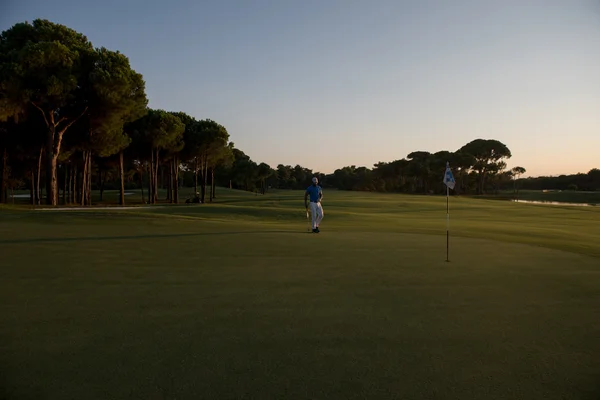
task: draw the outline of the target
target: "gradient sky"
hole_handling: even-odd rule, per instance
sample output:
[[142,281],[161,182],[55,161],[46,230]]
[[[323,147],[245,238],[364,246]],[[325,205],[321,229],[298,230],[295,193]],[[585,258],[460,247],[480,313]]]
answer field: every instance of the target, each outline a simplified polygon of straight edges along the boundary
[[495,138],[507,144],[513,153],[508,166],[523,165],[531,176],[583,172],[600,165],[600,2],[596,0],[436,0],[391,1],[343,0],[223,0],[219,1],[155,0],[0,0],[0,30],[5,30],[17,22],[45,18],[84,33],[96,45],[126,53],[134,69],[144,75],[150,107],[186,112],[199,119],[210,118],[226,126],[235,145],[258,162],[296,164],[327,173],[345,165],[370,166],[377,162],[403,158],[411,151],[455,150],[475,138]]

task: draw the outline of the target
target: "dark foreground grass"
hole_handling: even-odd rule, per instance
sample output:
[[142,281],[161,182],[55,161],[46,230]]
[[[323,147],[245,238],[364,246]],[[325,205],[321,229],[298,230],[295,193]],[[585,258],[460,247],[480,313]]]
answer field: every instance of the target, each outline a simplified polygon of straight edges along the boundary
[[[214,205],[114,211],[57,212],[0,210],[0,399],[46,399],[349,398],[508,399],[597,399],[600,395],[600,258],[592,251],[598,235],[598,212],[511,204],[509,209],[497,202],[452,199],[457,235],[452,238],[451,263],[445,263],[444,209],[438,211],[440,199],[344,193],[329,194],[322,234],[307,234],[301,206],[298,213],[298,193],[277,193],[257,199],[228,192]],[[561,250],[553,248],[552,241],[572,243]],[[582,237],[579,248],[569,236]]]

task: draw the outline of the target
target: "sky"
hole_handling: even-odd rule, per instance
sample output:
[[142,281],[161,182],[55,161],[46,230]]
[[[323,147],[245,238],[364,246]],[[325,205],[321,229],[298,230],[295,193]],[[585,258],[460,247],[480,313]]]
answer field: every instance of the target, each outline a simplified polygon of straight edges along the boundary
[[0,0],[0,31],[17,23],[42,18],[63,24],[86,35],[94,45],[125,53],[134,69],[144,76],[150,107],[185,112],[199,119],[211,118],[226,127],[234,144],[257,162],[303,166],[326,174],[347,165],[366,166],[405,158],[411,151],[454,151],[476,138],[495,139],[507,145],[513,154],[507,166],[524,166],[530,176],[585,172],[600,165],[600,0],[411,0],[202,0],[94,0]]

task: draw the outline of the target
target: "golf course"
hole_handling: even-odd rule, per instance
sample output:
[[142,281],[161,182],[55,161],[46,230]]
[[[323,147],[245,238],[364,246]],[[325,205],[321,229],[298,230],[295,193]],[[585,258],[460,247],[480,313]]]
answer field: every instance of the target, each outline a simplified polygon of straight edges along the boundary
[[0,399],[208,399],[275,398],[532,399],[599,399],[600,390],[600,208],[528,204],[450,196],[450,262],[446,262],[446,197],[324,190],[324,217],[320,234],[309,233],[302,191],[276,190],[262,195],[220,188],[214,203],[63,210],[6,205],[0,211]]

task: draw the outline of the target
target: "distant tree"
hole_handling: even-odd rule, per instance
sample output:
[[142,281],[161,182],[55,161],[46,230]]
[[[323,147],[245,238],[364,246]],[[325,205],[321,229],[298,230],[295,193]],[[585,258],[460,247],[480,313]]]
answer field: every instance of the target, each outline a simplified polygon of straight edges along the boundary
[[208,134],[208,149],[206,158],[205,181],[207,181],[209,175],[210,177],[210,188],[209,201],[212,202],[215,195],[215,171],[218,166],[223,165],[228,165],[233,162],[233,158],[229,140],[229,135],[225,127],[219,124],[214,123]]
[[477,172],[478,181],[477,192],[479,195],[484,193],[485,178],[489,172],[496,172],[500,170],[500,162],[505,159],[510,158],[512,155],[510,151],[506,145],[496,140],[477,139],[462,147],[458,152],[469,154],[473,156],[475,160],[472,168]]
[[431,172],[430,165],[432,156],[429,152],[423,151],[416,151],[407,155],[407,159],[410,161],[409,168],[409,173],[411,177],[413,177],[416,188],[416,190],[424,193],[428,193],[428,184]]
[[520,176],[526,173],[526,169],[522,167],[518,166],[512,168],[510,172],[511,172],[513,179],[514,183],[514,187],[513,191],[517,196],[518,194],[517,180],[521,177]]
[[590,170],[587,174],[589,182],[589,189],[592,190],[597,191],[595,190],[600,190],[600,169],[596,168]]
[[96,51],[96,58],[95,67],[91,77],[91,84],[96,102],[95,107],[92,107],[91,122],[92,129],[96,129],[99,134],[93,135],[91,141],[93,151],[101,157],[108,157],[118,154],[120,205],[125,205],[124,186],[124,166],[123,151],[131,142],[131,138],[124,132],[124,125],[143,117],[147,112],[147,99],[145,91],[145,83],[142,76],[131,68],[127,57],[120,53],[111,51],[101,48]]
[[182,160],[187,166],[189,170],[193,171],[194,177],[194,193],[198,193],[198,174],[200,167],[199,159],[202,155],[203,138],[199,122],[191,116],[182,112],[174,112],[172,114],[178,117],[185,126],[183,136],[183,140],[185,144],[180,155]]
[[[214,181],[214,168],[219,164],[223,157],[229,158],[227,149],[229,142],[229,134],[224,126],[210,119],[206,119],[199,121],[200,137],[201,137],[199,149],[200,151],[201,177],[201,200],[204,204],[207,190],[209,170]],[[214,185],[211,182],[211,187]]]
[[0,187],[0,203],[5,203],[7,199],[6,188],[7,183],[8,161],[8,142],[7,144],[9,138],[8,133],[7,123],[5,120],[4,122],[0,121]]
[[464,152],[458,151],[454,153],[454,155],[452,164],[455,168],[455,178],[458,185],[458,188],[455,187],[455,193],[458,189],[464,193],[467,193],[469,189],[469,174],[471,169],[476,162],[474,156]]
[[374,191],[374,183],[372,171],[365,167],[358,167],[354,166],[347,166],[336,170],[333,174],[332,180],[337,188],[344,190],[363,191]]
[[260,188],[261,194],[265,194],[267,189],[266,186],[266,182],[269,177],[270,177],[272,169],[269,165],[263,162],[258,165],[258,169],[257,174],[260,181]]
[[215,174],[218,168],[228,168],[232,165],[234,160],[233,153],[233,143],[229,142],[227,146],[221,147],[217,149],[211,158],[211,184],[210,199],[211,203],[216,196],[216,185]]
[[257,182],[258,169],[258,165],[247,155],[242,150],[235,148],[232,149],[234,160],[230,169],[230,177],[236,188],[248,191],[254,191],[256,187],[255,183]]
[[149,184],[149,202],[156,203],[158,199],[158,177],[159,165],[162,158],[181,147],[185,126],[178,117],[163,110],[157,110],[149,109],[147,114],[143,117],[133,122],[129,127],[134,144],[138,152],[137,156],[141,159],[145,156],[146,164],[148,168]]
[[[119,153],[130,144],[131,138],[123,132],[124,124],[137,119],[146,114],[147,99],[145,93],[145,86],[142,76],[131,69],[127,57],[120,53],[101,48],[94,51],[92,60],[93,67],[85,82],[84,90],[88,109],[84,115],[71,129],[72,133],[66,143],[73,150],[81,154],[83,159],[82,190],[82,205],[90,203],[91,195],[92,160],[94,155],[101,157],[109,157]],[[119,162],[121,183],[120,192],[120,202],[124,205],[124,172],[122,166],[122,157],[119,155]]]

